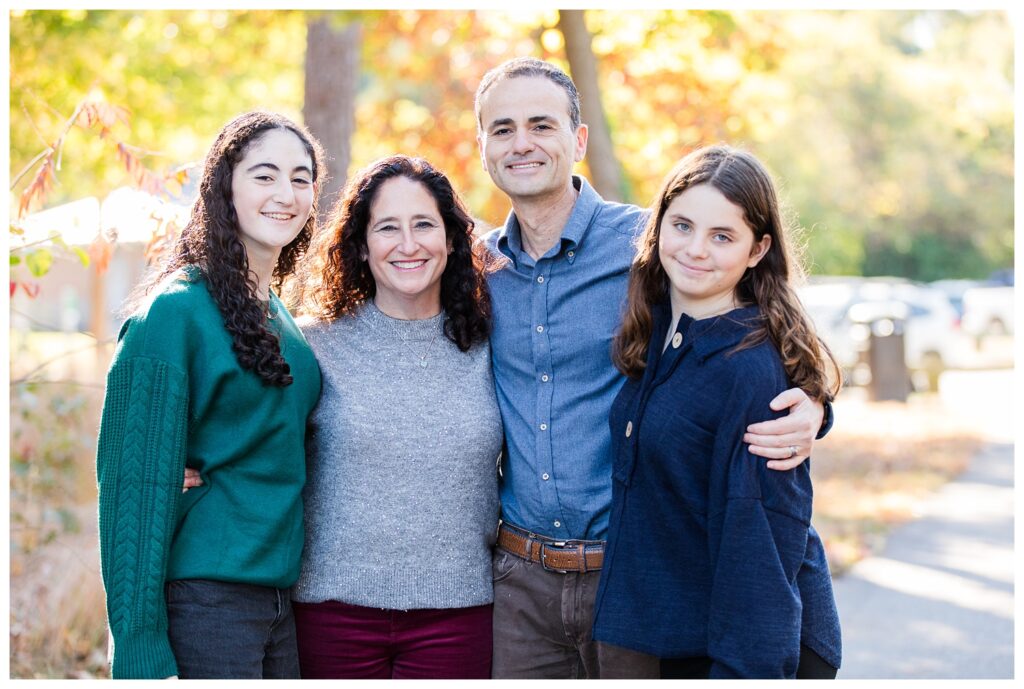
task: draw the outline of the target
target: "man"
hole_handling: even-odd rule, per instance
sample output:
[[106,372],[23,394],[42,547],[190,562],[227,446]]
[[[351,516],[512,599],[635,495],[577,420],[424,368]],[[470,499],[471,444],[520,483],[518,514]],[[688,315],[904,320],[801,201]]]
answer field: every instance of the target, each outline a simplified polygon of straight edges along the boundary
[[[494,678],[658,677],[658,659],[628,650],[591,641],[590,631],[611,501],[610,405],[624,380],[610,360],[611,341],[620,319],[636,233],[642,228],[646,211],[634,206],[605,202],[584,179],[571,173],[586,153],[587,126],[580,122],[579,98],[572,80],[556,66],[530,57],[508,61],[486,74],[477,89],[475,105],[481,161],[496,186],[508,195],[513,208],[504,226],[483,238],[489,250],[505,264],[489,277],[494,311],[492,342],[494,376],[506,437],[501,486],[502,523],[494,556]],[[823,419],[823,408],[798,390],[787,391],[772,402],[773,409],[790,408],[789,416],[752,426],[744,438],[753,453],[772,459],[769,468],[788,469],[805,459]]]

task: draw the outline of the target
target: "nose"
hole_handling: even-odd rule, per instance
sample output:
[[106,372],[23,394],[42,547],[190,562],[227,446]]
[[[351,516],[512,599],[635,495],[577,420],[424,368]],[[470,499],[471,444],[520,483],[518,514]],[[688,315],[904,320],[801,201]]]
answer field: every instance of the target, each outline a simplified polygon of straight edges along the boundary
[[292,205],[295,199],[295,192],[290,181],[288,180],[283,180],[275,186],[273,200],[283,205],[288,206]]
[[524,154],[533,150],[534,146],[528,130],[520,128],[515,133],[513,141],[513,152],[517,154]]
[[685,247],[686,254],[694,258],[704,258],[707,254],[707,239],[699,235],[691,236]]
[[407,227],[402,231],[400,244],[398,248],[403,254],[410,255],[414,254],[417,250],[417,246],[412,229]]

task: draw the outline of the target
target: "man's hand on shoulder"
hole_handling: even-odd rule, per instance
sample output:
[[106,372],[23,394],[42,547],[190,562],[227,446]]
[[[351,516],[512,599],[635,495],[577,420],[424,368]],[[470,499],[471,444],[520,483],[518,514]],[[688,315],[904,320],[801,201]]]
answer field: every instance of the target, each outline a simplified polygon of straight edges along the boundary
[[766,467],[776,470],[787,470],[796,467],[809,457],[816,437],[824,418],[824,407],[822,403],[811,399],[801,389],[793,388],[783,392],[771,401],[770,405],[773,410],[789,409],[788,415],[774,420],[750,424],[742,441],[749,444],[751,453],[769,459]]

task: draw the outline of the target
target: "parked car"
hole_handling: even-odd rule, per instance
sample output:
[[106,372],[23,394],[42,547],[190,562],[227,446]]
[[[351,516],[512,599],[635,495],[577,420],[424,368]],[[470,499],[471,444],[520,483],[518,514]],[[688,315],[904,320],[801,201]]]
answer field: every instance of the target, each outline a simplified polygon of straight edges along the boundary
[[885,320],[901,323],[904,342],[905,362],[915,388],[936,389],[940,373],[947,368],[959,368],[969,365],[973,351],[972,342],[961,333],[958,312],[943,292],[924,284],[895,278],[830,278],[815,278],[799,290],[800,297],[823,339],[834,353],[852,383],[862,384],[870,380],[865,354],[870,341],[871,324]]
[[960,279],[944,279],[929,283],[929,286],[939,290],[943,292],[957,311],[961,319],[963,318],[964,309],[963,302],[963,297],[966,291],[970,289],[988,284],[980,280]]
[[962,320],[962,327],[967,334],[979,339],[986,336],[997,336],[1014,334],[1014,288],[1010,286],[982,286],[966,290],[963,296],[964,312]]

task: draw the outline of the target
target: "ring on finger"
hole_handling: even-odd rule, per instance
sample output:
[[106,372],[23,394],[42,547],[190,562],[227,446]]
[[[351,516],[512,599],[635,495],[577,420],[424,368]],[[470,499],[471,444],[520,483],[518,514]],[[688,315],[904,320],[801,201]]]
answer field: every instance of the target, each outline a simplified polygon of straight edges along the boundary
[[797,446],[789,446],[790,454],[789,453],[789,458],[795,457],[798,453],[798,449]]

